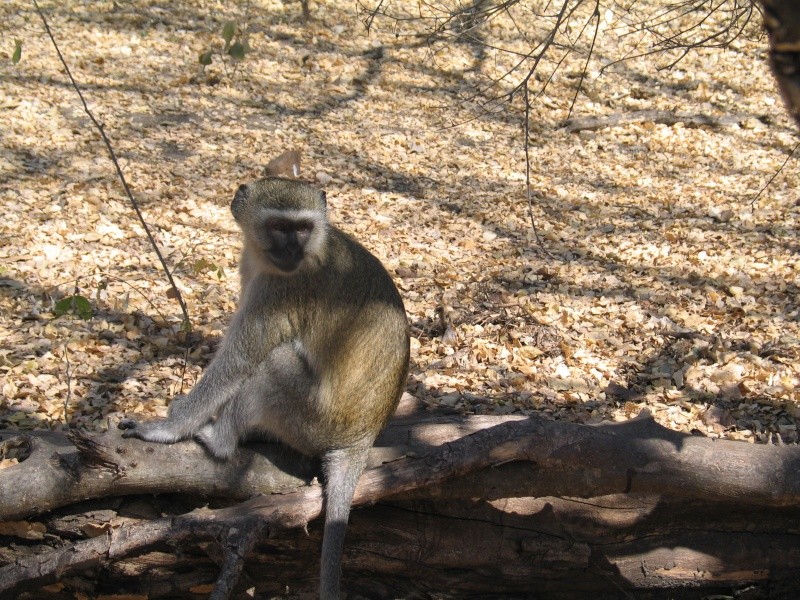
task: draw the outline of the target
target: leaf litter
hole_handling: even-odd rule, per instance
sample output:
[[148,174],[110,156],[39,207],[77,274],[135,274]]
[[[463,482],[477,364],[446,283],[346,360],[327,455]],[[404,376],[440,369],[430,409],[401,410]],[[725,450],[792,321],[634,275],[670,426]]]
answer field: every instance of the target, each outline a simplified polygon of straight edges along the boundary
[[[794,158],[753,204],[752,200],[794,149],[796,137],[766,65],[766,42],[755,30],[727,50],[696,50],[671,70],[659,70],[659,57],[634,58],[601,71],[592,62],[572,117],[653,111],[718,118],[660,123],[641,119],[569,133],[562,128],[585,57],[567,58],[531,109],[532,214],[544,248],[535,240],[526,199],[522,117],[518,102],[481,112],[473,89],[501,71],[507,56],[452,43],[444,53],[376,18],[368,35],[351,7],[332,2],[313,3],[310,22],[304,23],[299,5],[271,0],[214,7],[198,2],[163,4],[134,0],[123,3],[59,2],[45,9],[61,48],[110,139],[191,312],[193,331],[181,331],[178,308],[100,142],[68,82],[31,4],[15,0],[2,4],[0,16],[11,29],[25,33],[20,61],[14,64],[15,44],[0,49],[0,129],[5,150],[0,157],[0,390],[0,427],[114,427],[122,416],[163,417],[171,397],[190,390],[208,363],[236,304],[240,241],[227,205],[239,184],[258,177],[264,164],[288,148],[303,151],[305,176],[326,186],[333,222],[359,239],[385,263],[405,298],[412,334],[412,368],[407,390],[430,406],[478,414],[534,413],[585,424],[630,419],[646,407],[661,424],[676,430],[759,443],[798,441],[798,225],[797,170]],[[225,23],[247,21],[249,52],[235,65],[216,56],[202,71],[197,58],[217,42]],[[628,38],[621,31],[599,36],[595,56],[622,56]],[[519,44],[500,19],[487,28],[487,40]],[[92,316],[56,311],[74,296],[91,302]],[[508,93],[508,82],[499,81],[496,93]]]

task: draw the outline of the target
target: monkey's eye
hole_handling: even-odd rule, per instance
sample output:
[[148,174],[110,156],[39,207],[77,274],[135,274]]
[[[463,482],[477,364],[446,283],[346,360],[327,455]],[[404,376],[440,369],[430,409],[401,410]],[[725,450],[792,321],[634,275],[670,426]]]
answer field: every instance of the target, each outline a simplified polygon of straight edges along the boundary
[[301,222],[296,224],[296,230],[298,234],[306,234],[310,233],[313,228],[313,224],[309,222]]
[[288,232],[292,228],[291,224],[285,221],[271,221],[267,223],[267,227],[272,230],[282,233]]

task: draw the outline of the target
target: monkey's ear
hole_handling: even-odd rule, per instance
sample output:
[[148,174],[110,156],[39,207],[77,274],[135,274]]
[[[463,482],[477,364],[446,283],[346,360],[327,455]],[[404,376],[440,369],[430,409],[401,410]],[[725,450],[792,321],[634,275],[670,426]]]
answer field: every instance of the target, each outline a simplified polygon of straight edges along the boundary
[[301,155],[300,151],[294,150],[290,150],[284,152],[277,157],[269,161],[264,170],[264,176],[269,177],[284,177],[292,179],[297,179],[300,175],[300,159]]
[[235,219],[238,221],[244,210],[244,206],[247,200],[249,190],[247,185],[241,184],[238,189],[231,204],[231,211]]
[[320,190],[320,196],[321,202],[324,208],[327,208],[327,198],[326,193],[324,190]]

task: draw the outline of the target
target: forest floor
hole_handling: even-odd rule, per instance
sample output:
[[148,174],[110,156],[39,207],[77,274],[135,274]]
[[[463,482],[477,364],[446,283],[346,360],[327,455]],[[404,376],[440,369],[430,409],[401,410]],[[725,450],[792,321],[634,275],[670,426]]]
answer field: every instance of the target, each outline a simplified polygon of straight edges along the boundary
[[[408,391],[427,404],[467,413],[540,413],[582,423],[625,420],[648,407],[658,422],[677,430],[762,443],[799,441],[798,226],[796,135],[771,78],[758,15],[729,49],[694,49],[671,69],[674,52],[639,56],[655,43],[635,22],[665,3],[637,2],[637,16],[616,7],[594,20],[551,78],[567,39],[575,40],[595,5],[582,7],[531,78],[530,151],[531,203],[527,198],[522,92],[508,96],[525,73],[497,79],[517,57],[498,48],[526,51],[545,37],[549,19],[534,19],[527,3],[474,30],[476,40],[452,39],[468,25],[452,23],[438,43],[420,35],[431,24],[375,17],[368,33],[354,3],[312,2],[310,21],[303,21],[300,3],[271,0],[231,3],[127,1],[42,3],[54,35],[95,116],[101,121],[190,311],[192,330],[182,332],[180,308],[123,190],[105,148],[72,89],[32,3],[13,0],[0,4],[4,34],[0,58],[0,427],[113,427],[123,416],[162,417],[172,396],[190,389],[207,365],[237,303],[240,239],[228,207],[239,184],[258,178],[265,162],[289,148],[303,151],[305,175],[327,189],[331,219],[381,258],[402,292],[412,330],[412,362]],[[223,25],[230,20],[247,29],[250,51],[238,65],[221,59]],[[90,302],[91,316],[57,315],[58,302],[77,293]],[[572,132],[562,125],[569,118],[599,117],[599,126]],[[394,2],[389,9],[412,14],[418,3]],[[213,63],[202,70],[197,56],[214,47]],[[598,41],[581,78],[596,23]],[[22,40],[21,60],[13,65],[14,39]],[[703,26],[720,25],[721,13]]]

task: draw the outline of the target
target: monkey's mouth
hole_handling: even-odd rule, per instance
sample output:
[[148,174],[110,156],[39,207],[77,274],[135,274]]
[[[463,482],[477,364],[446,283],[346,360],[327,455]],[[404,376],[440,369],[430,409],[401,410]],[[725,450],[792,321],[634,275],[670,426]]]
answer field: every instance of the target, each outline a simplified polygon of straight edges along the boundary
[[290,274],[297,270],[302,262],[304,257],[302,252],[288,254],[270,252],[270,261],[275,268],[280,272],[286,274]]

